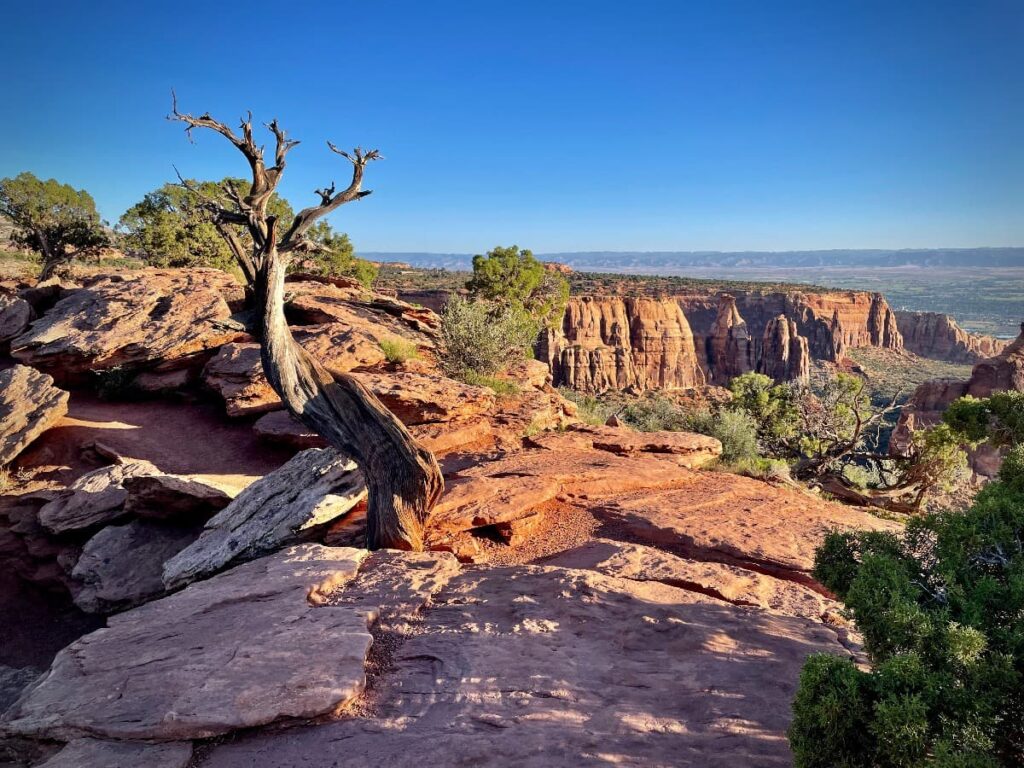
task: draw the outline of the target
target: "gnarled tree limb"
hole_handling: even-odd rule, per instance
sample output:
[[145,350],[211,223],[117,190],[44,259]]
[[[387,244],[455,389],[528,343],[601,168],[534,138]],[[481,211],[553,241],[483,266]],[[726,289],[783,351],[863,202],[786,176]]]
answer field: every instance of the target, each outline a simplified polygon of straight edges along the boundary
[[[275,166],[265,167],[262,149],[254,143],[251,116],[241,122],[242,137],[208,114],[197,117],[179,112],[175,101],[171,118],[186,123],[188,131],[202,127],[222,134],[244,154],[252,170],[253,182],[246,196],[230,184],[224,190],[235,210],[199,192],[214,221],[252,286],[258,317],[263,369],[270,383],[291,413],[327,440],[330,445],[357,461],[367,481],[368,500],[366,540],[368,548],[422,549],[424,523],[443,490],[443,479],[434,456],[414,440],[401,422],[361,383],[349,375],[334,377],[295,341],[284,317],[284,279],[290,253],[309,248],[305,233],[314,222],[342,205],[370,194],[360,188],[366,164],[381,157],[377,150],[344,152],[328,144],[353,164],[353,179],[346,189],[336,194],[334,184],[318,192],[322,204],[300,211],[282,237],[276,217],[267,215],[266,206],[280,179],[288,150],[295,146],[275,120],[266,127],[276,136]],[[252,237],[252,249],[248,254],[232,227],[244,223]]]

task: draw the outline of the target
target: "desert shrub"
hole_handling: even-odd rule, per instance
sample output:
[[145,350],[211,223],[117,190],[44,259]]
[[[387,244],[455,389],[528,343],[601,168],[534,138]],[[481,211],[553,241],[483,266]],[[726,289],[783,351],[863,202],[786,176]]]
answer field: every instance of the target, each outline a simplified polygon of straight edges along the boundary
[[785,482],[790,481],[789,464],[783,460],[761,457],[736,459],[730,463],[721,463],[720,468],[733,473],[761,480]]
[[441,362],[443,370],[450,376],[463,379],[470,371],[478,375],[491,376],[506,369],[510,365],[525,358],[537,332],[536,324],[525,312],[512,306],[483,301],[469,301],[455,294],[447,303],[441,315]]
[[630,402],[619,412],[618,416],[622,421],[636,429],[643,432],[664,431],[689,431],[686,427],[686,416],[685,411],[667,397],[656,395]]
[[534,257],[531,251],[514,246],[508,247],[497,247],[483,255],[476,255],[473,259],[473,275],[465,286],[474,297],[523,310],[537,322],[538,329],[561,320],[569,295],[569,285],[565,277],[559,273],[548,269]]
[[706,423],[706,427],[700,431],[720,440],[723,447],[720,459],[724,464],[732,464],[742,462],[753,462],[760,458],[758,453],[757,432],[758,425],[750,414],[741,410],[722,410]]
[[757,428],[757,438],[761,452],[776,454],[783,452],[783,445],[800,431],[799,412],[795,404],[796,395],[793,388],[784,384],[776,384],[770,377],[755,373],[747,373],[733,379],[729,387],[733,397],[726,410],[747,412],[754,420]]
[[521,389],[517,383],[508,379],[482,374],[472,369],[465,369],[462,374],[461,380],[468,384],[475,386],[480,386],[489,388],[500,396],[512,396],[520,393]]
[[[796,766],[1016,766],[1024,762],[1024,455],[1019,441],[1013,441],[998,478],[980,491],[968,512],[931,514],[911,520],[903,533],[830,533],[816,553],[813,576],[843,600],[861,632],[873,665],[870,671],[858,669],[851,660],[819,656],[808,659],[801,676],[790,734]],[[983,436],[981,422],[1002,440],[1014,439],[1017,410],[1012,398],[1001,398],[994,407],[988,401],[961,402],[950,419],[978,438]],[[986,408],[988,422],[978,415]]]
[[618,406],[594,396],[583,394],[567,388],[560,388],[560,394],[577,405],[577,417],[582,421],[593,426],[600,426],[605,424],[609,418],[619,410]]
[[419,352],[417,345],[410,341],[397,337],[393,337],[380,340],[379,344],[385,356],[385,359],[390,363],[403,363],[409,360],[418,358]]

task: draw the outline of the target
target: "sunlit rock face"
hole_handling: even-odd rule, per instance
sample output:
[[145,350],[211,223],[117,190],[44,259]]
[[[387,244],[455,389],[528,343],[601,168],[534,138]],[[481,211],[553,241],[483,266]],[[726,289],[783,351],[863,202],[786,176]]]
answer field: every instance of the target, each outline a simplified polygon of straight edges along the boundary
[[759,369],[780,380],[802,380],[811,360],[837,361],[851,348],[872,346],[900,351],[904,345],[895,314],[881,295],[855,291],[822,293],[741,291],[729,294],[692,293],[663,297],[584,296],[570,300],[560,327],[546,333],[538,345],[538,357],[549,364],[555,385],[593,393],[614,390],[680,389],[707,383],[724,385],[740,374]]
[[939,313],[896,311],[896,316],[898,328],[904,340],[905,350],[920,356],[942,360],[953,363],[973,364],[998,355],[1008,346],[1009,342],[986,335],[969,333],[960,327],[951,316]]

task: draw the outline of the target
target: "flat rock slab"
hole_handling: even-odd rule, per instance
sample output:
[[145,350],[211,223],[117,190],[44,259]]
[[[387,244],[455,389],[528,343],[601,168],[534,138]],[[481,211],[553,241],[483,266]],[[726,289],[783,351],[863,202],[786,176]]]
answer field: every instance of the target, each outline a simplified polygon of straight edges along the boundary
[[605,498],[635,491],[671,488],[691,483],[696,474],[668,458],[660,458],[654,455],[620,456],[603,451],[569,448],[561,451],[537,450],[525,451],[466,468],[448,480],[445,493],[432,512],[428,522],[428,535],[433,540],[459,531],[511,522],[532,515],[537,507],[563,494],[583,500]]
[[596,570],[607,575],[641,581],[654,581],[685,589],[736,605],[754,606],[790,616],[796,616],[819,621],[837,622],[841,615],[842,605],[808,586],[725,563],[685,559],[657,549],[637,544],[599,539],[546,559],[543,564],[570,568]]
[[356,464],[332,449],[309,449],[298,454],[281,467],[248,486],[226,507],[207,522],[200,538],[164,564],[163,581],[170,589],[209,575],[230,565],[260,556],[315,535],[319,529],[352,510],[366,495],[366,485]]
[[87,736],[113,739],[173,741],[209,737],[286,718],[307,718],[331,712],[359,694],[364,685],[364,660],[372,640],[367,628],[376,613],[368,606],[322,605],[322,595],[336,591],[356,575],[365,551],[305,544],[241,566],[164,598],[109,618],[107,627],[80,638],[58,654],[46,675],[28,689],[0,722],[0,729],[11,734],[66,740]]
[[187,742],[156,743],[120,742],[88,738],[71,741],[61,751],[37,768],[186,768],[190,763],[193,751],[191,743]]
[[584,449],[591,448],[623,455],[634,455],[648,453],[673,455],[682,466],[697,467],[706,465],[721,455],[722,445],[717,439],[693,433],[670,431],[640,432],[624,427],[574,425],[563,431],[545,432],[527,439],[531,445],[549,450]]
[[345,764],[399,768],[427,765],[506,766],[608,766],[747,768],[792,765],[785,732],[801,666],[809,653],[823,652],[849,657],[833,630],[815,622],[710,601],[667,585],[614,578],[586,571],[522,566],[464,570],[436,595],[416,632],[394,651],[391,666],[374,680],[368,715],[322,725],[246,735],[214,747],[198,764],[204,768],[239,768],[263,765],[279,768],[326,768]]
[[792,575],[809,574],[813,566],[814,551],[829,530],[897,530],[897,524],[876,517],[861,509],[826,501],[799,491],[775,487],[763,482],[727,473],[694,473],[689,483],[674,489],[638,494],[626,494],[594,508],[595,513],[601,521],[636,541],[653,544],[681,555],[700,553],[700,559],[715,559],[788,572]]
[[126,513],[154,519],[179,521],[205,519],[226,507],[238,493],[237,488],[217,485],[200,478],[162,473],[132,476],[125,479],[123,484],[127,494],[125,509]]
[[27,446],[66,414],[68,405],[69,393],[54,386],[53,377],[26,366],[16,365],[0,372],[0,466],[5,466],[18,456]]
[[97,469],[78,478],[54,500],[47,503],[39,510],[39,522],[52,533],[62,533],[90,528],[113,521],[125,514],[123,507],[129,495],[124,483],[133,476],[161,474],[156,466],[146,460],[124,459],[118,463]]
[[124,274],[101,276],[59,301],[24,333],[11,341],[11,356],[30,365],[43,368],[68,380],[85,377],[91,372],[123,367],[137,369],[142,367],[169,370],[186,367],[203,354],[245,335],[227,322],[232,313],[222,294],[238,286],[226,273],[212,269],[169,270],[142,269]]
[[74,596],[74,603],[88,613],[106,613],[132,607],[164,592],[165,588],[162,579],[164,563],[199,537],[200,529],[195,526],[181,526],[147,520],[135,520],[123,525],[108,525],[87,541],[71,575],[81,586]]

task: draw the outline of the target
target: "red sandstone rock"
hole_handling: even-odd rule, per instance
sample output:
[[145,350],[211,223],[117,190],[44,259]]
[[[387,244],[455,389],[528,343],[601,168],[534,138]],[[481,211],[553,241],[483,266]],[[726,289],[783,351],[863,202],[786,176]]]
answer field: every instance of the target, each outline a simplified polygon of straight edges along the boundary
[[12,461],[33,441],[62,418],[67,411],[69,393],[54,386],[52,377],[25,366],[16,365],[0,372],[0,466],[6,466]]
[[755,348],[746,324],[737,308],[735,297],[724,293],[720,298],[719,308],[709,338],[709,359],[712,381],[725,385],[733,378],[753,370],[756,363]]
[[228,321],[231,311],[222,294],[233,281],[226,273],[211,269],[171,270],[142,269],[121,275],[103,276],[60,300],[25,332],[11,341],[12,356],[28,364],[52,372],[60,381],[86,378],[89,372],[118,368],[172,370],[203,364],[207,354],[223,344],[245,336]]
[[973,364],[1001,353],[1008,343],[990,336],[970,333],[962,329],[950,315],[928,312],[918,312],[896,311],[896,316],[899,329],[904,339],[905,349],[922,357],[932,358],[954,363]]
[[757,371],[777,381],[795,381],[806,382],[810,376],[810,356],[806,339],[799,335],[796,322],[780,315],[767,323],[762,344],[761,355],[757,365]]
[[570,298],[561,328],[548,333],[544,340],[542,358],[549,362],[555,382],[581,391],[600,392],[610,389],[684,388],[703,383],[704,377],[696,361],[692,333],[684,315],[675,302],[644,298],[584,298]]

